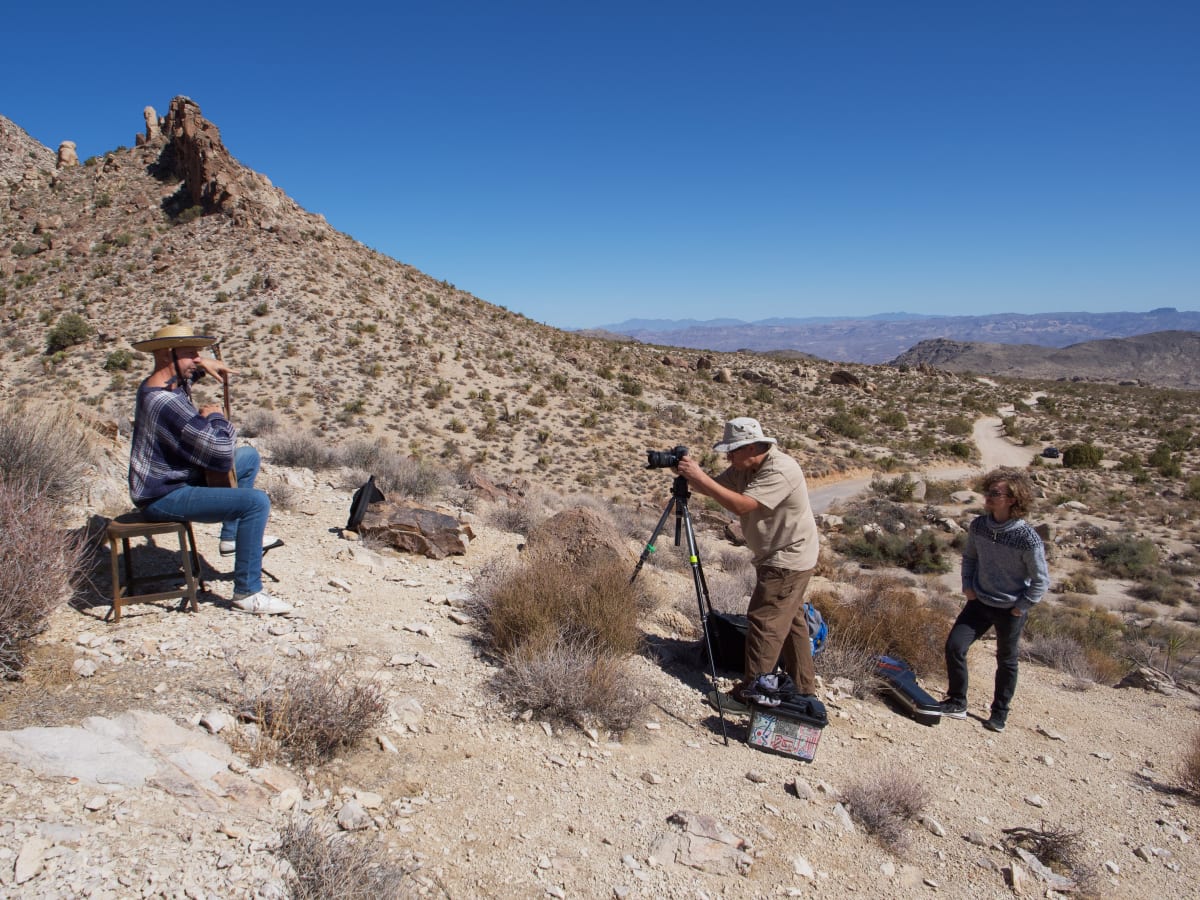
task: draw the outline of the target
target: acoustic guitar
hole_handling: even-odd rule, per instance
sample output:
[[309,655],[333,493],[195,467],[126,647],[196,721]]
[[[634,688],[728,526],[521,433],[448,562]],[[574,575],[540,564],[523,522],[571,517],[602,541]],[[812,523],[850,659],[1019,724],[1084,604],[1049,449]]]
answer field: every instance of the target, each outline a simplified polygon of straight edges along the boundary
[[[205,470],[206,484],[210,487],[230,487],[234,488],[238,487],[236,470],[231,461],[231,468],[227,471],[211,469]],[[229,376],[225,375],[222,379],[224,416],[231,422],[231,409]],[[222,360],[219,342],[213,345],[214,355],[218,360]]]

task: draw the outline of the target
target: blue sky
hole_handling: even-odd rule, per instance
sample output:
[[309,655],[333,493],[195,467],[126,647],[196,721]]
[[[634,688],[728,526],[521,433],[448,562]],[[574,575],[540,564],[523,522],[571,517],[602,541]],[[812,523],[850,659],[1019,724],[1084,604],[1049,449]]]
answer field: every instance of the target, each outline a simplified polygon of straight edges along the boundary
[[31,3],[7,10],[0,73],[0,112],[48,146],[75,139],[81,158],[134,142],[146,104],[163,113],[175,94],[192,96],[236,157],[359,241],[489,301],[558,327],[586,327],[633,318],[764,318],[782,316],[1146,310],[1160,305],[1200,310],[1200,6],[1194,2],[811,2],[734,4],[660,2],[310,3],[97,4],[65,0],[37,11]]

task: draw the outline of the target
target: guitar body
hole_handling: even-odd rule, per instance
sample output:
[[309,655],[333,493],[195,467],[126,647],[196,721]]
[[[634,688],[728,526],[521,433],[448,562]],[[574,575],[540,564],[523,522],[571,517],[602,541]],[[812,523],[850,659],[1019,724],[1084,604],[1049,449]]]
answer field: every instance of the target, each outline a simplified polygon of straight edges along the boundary
[[232,469],[228,471],[205,470],[206,481],[207,487],[229,487],[236,488],[238,485],[235,471]]

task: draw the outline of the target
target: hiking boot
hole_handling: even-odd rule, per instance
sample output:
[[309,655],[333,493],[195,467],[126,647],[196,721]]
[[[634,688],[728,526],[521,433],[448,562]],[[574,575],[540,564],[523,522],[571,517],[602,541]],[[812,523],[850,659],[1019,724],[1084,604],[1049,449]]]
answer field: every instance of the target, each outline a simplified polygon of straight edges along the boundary
[[[271,535],[264,534],[262,541],[262,549],[263,553],[280,546],[284,543],[279,537]],[[229,540],[221,540],[219,546],[219,552],[221,556],[231,556],[236,554],[236,542]]]
[[281,599],[273,597],[265,592],[261,591],[253,594],[243,595],[234,594],[232,605],[234,609],[247,613],[257,615],[289,615],[294,612],[293,607]]
[[940,703],[940,713],[942,717],[961,719],[965,719],[967,714],[966,703],[948,698]]
[[714,689],[706,693],[706,701],[712,706],[722,712],[737,715],[750,715],[752,710],[749,706],[736,698],[732,692],[720,693]]
[[1004,719],[1000,718],[993,714],[989,719],[983,722],[983,727],[988,730],[993,732],[1000,733],[1005,730],[1006,723]]

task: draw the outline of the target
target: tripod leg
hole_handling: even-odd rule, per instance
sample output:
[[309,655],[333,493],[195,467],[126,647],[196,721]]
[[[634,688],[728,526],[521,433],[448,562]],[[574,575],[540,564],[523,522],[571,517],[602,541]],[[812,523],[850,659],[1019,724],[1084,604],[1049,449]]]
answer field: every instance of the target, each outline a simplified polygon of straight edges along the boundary
[[685,501],[680,501],[681,514],[687,539],[687,545],[703,633],[713,687],[717,700],[717,707],[725,745],[728,745],[727,727],[721,700],[712,642],[708,626],[708,619],[712,609],[706,581],[697,546],[691,518]]
[[636,579],[646,561],[656,550],[656,542],[678,499],[673,496],[669,501],[642,552],[630,579],[631,584]]

